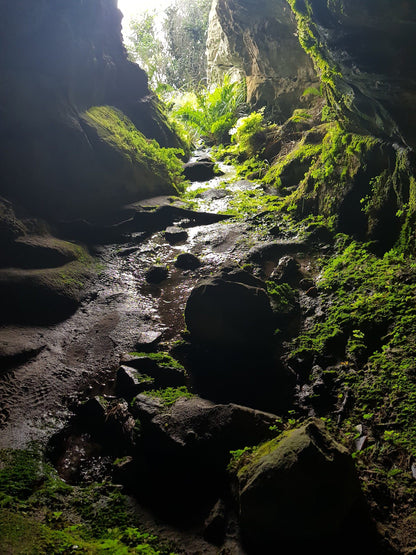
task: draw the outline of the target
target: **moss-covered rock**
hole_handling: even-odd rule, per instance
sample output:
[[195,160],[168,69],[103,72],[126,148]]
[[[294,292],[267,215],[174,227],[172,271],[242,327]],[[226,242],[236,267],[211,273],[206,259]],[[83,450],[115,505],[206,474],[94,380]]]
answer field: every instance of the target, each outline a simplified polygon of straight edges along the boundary
[[251,452],[243,453],[235,471],[239,490],[240,523],[244,540],[252,549],[271,551],[277,542],[283,548],[291,547],[295,553],[301,552],[300,547],[308,544],[324,548],[328,540],[335,537],[346,524],[360,499],[360,490],[352,459],[341,445],[336,443],[319,420],[310,420],[302,427],[286,433],[282,436],[263,445]]
[[94,270],[92,258],[82,247],[48,236],[25,236],[17,240],[15,248],[10,247],[6,254],[11,267],[0,269],[0,296],[2,308],[0,319],[2,324],[10,323],[27,324],[50,324],[64,319],[74,312],[79,305],[83,292]]

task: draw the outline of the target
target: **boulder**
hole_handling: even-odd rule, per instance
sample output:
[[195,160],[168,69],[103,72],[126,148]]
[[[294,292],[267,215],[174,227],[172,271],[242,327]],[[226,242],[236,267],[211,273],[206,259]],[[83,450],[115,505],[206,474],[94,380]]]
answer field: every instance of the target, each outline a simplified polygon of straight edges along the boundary
[[144,441],[152,445],[152,450],[164,464],[174,464],[174,457],[187,458],[187,463],[195,468],[208,465],[212,469],[225,470],[230,454],[230,450],[242,448],[248,445],[253,445],[273,436],[270,427],[276,424],[276,416],[272,414],[234,404],[219,404],[194,396],[190,398],[180,397],[169,409],[157,399],[144,394],[137,395],[131,405],[132,413],[143,422],[142,436]]
[[185,322],[193,340],[205,345],[231,350],[236,348],[260,346],[269,343],[273,333],[273,314],[269,299],[264,289],[257,286],[253,286],[237,281],[228,281],[220,277],[206,278],[199,282],[189,296],[185,310]]
[[294,283],[298,279],[299,275],[299,263],[291,256],[286,255],[281,258],[280,259],[277,266],[273,271],[270,278],[278,283]]
[[138,352],[147,351],[153,351],[162,338],[162,333],[157,331],[142,331],[140,333],[136,343],[135,342],[134,350]]
[[188,235],[187,231],[179,227],[174,226],[170,226],[166,228],[164,235],[166,240],[172,245],[182,242],[186,241],[188,237]]
[[152,388],[155,383],[153,379],[145,374],[143,374],[130,367],[122,365],[117,371],[115,387],[116,393],[129,400],[139,393]]
[[169,274],[169,271],[167,267],[162,265],[154,265],[148,269],[145,274],[145,278],[148,283],[154,284],[158,284],[167,279]]
[[209,515],[205,521],[204,528],[204,539],[209,542],[216,545],[221,545],[224,541],[226,529],[227,520],[226,519],[226,507],[224,502],[220,499],[215,505],[211,511]]
[[311,419],[303,426],[261,446],[240,463],[241,468],[236,472],[241,530],[245,542],[250,549],[265,552],[273,552],[277,541],[283,550],[289,546],[297,553],[301,546],[324,546],[326,541],[336,536],[343,528],[361,501],[359,482],[352,459],[345,448],[335,442],[319,419]]
[[137,371],[141,374],[151,377],[154,381],[157,388],[176,387],[185,385],[187,376],[184,368],[172,359],[156,359],[150,355],[148,356],[139,354],[137,355],[127,355],[122,356],[122,364]]
[[184,172],[185,178],[191,181],[207,181],[213,178],[222,174],[215,170],[215,165],[214,161],[207,159],[199,160],[193,162],[189,162],[184,165]]
[[182,253],[178,255],[178,256],[175,262],[175,267],[185,270],[194,270],[200,267],[201,263],[198,257],[190,253]]

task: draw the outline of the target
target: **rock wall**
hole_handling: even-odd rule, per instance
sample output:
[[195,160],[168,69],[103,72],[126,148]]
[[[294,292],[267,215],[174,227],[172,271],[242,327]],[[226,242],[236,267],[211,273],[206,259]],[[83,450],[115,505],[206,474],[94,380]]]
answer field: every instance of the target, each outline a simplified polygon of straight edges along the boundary
[[416,4],[411,0],[220,0],[214,0],[211,11],[207,55],[210,68],[209,81],[216,82],[226,71],[246,75],[249,101],[256,106],[274,105],[277,120],[287,118],[293,108],[298,107],[301,94],[316,79],[311,61],[300,46],[299,41],[314,61],[317,72],[326,84],[329,103],[357,131],[363,131],[390,138],[414,146],[416,138],[416,113],[413,109],[416,92],[416,64],[413,57],[416,44]]
[[[110,148],[105,169],[100,162],[102,140],[93,141],[85,131],[81,114],[92,106],[111,105],[123,111],[147,137],[156,139],[163,146],[180,146],[180,141],[170,128],[148,86],[146,73],[128,60],[121,38],[121,14],[115,0],[18,0],[0,3],[0,118],[0,194],[29,207],[32,211],[43,216],[59,218],[89,217],[109,207],[100,198],[100,183],[105,180],[107,188],[115,187],[120,204],[132,199],[130,193],[126,196],[123,192],[128,185],[119,174],[119,160],[126,156],[122,149]],[[155,193],[172,192],[172,185],[167,180],[156,185]],[[143,197],[141,181],[136,179],[136,198]],[[113,167],[110,162],[113,157],[117,162]]]
[[416,3],[410,0],[338,0],[330,2],[326,0],[288,0],[297,16],[300,41],[313,58],[326,85],[329,103],[354,131],[367,132],[405,143],[413,147],[416,140],[416,115],[413,109],[416,96],[416,65],[414,55],[416,44]]
[[218,82],[226,72],[246,77],[249,104],[255,107],[268,106],[277,121],[283,121],[291,115],[294,107],[298,107],[300,98],[306,88],[317,82],[316,74],[310,58],[300,46],[297,36],[296,18],[286,0],[214,0],[210,16],[207,51],[210,83]]

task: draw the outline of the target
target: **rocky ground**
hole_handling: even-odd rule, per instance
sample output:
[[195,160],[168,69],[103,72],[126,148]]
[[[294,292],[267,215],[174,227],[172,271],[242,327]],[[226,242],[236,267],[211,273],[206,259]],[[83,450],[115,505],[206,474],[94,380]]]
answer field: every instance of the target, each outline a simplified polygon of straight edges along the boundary
[[[317,257],[331,250],[332,239],[326,230],[312,226],[302,235],[282,221],[271,226],[261,213],[243,219],[216,214],[226,212],[241,192],[247,197],[261,193],[258,183],[235,179],[231,167],[221,166],[226,175],[191,183],[184,200],[160,196],[125,208],[121,225],[87,230],[87,240],[96,260],[96,275],[77,311],[62,323],[39,327],[3,327],[0,332],[2,373],[0,388],[2,426],[0,448],[26,448],[34,443],[42,445],[62,478],[75,487],[106,482],[121,483],[136,501],[135,518],[165,541],[173,541],[175,551],[190,553],[254,553],[274,551],[274,530],[279,526],[282,549],[288,549],[295,535],[294,552],[300,552],[308,545],[316,545],[323,552],[332,552],[341,540],[349,551],[348,529],[353,526],[366,553],[383,551],[368,520],[355,471],[345,448],[336,443],[317,417],[324,413],[317,398],[341,411],[343,402],[334,400],[318,366],[311,379],[302,377],[302,360],[288,360],[287,341],[325,316],[316,286]],[[302,416],[304,426],[291,433],[298,424],[293,415]]]

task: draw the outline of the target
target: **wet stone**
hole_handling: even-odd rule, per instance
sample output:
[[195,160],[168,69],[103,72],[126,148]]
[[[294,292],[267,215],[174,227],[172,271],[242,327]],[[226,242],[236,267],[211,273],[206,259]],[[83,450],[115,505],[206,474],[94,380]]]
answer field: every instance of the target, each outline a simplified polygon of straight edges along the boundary
[[167,267],[162,265],[154,265],[147,270],[145,274],[145,278],[148,283],[156,284],[160,283],[168,278],[169,272]]
[[180,269],[187,270],[193,270],[201,266],[201,262],[198,257],[190,253],[183,253],[177,256],[174,266]]
[[273,280],[279,283],[287,282],[291,283],[297,279],[299,272],[299,265],[297,261],[291,256],[283,256],[279,261],[277,267],[273,271],[270,277]]
[[188,237],[188,235],[187,231],[181,228],[174,226],[169,226],[165,231],[164,235],[166,240],[171,244],[175,244],[186,241]]
[[115,386],[117,394],[122,396],[127,399],[130,399],[139,393],[151,388],[154,384],[154,380],[146,374],[143,374],[130,367],[122,365],[117,371],[116,384]]
[[184,172],[185,178],[191,181],[207,181],[213,178],[217,175],[222,175],[223,173],[215,170],[215,164],[212,160],[208,159],[204,159],[202,160],[198,160],[195,162],[190,162],[184,165]]
[[134,350],[139,352],[144,351],[153,350],[159,342],[161,340],[162,334],[161,332],[153,331],[145,331],[140,333],[137,341],[134,347]]

